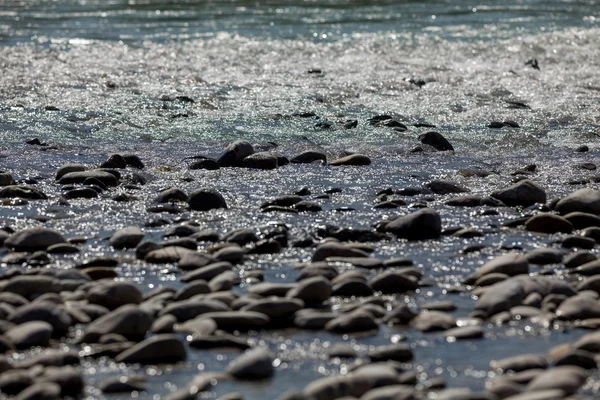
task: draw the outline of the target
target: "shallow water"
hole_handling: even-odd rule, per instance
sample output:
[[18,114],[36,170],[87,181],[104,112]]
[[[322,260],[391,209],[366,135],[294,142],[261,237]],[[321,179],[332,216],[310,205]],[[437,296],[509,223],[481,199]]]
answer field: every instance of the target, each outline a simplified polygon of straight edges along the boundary
[[[514,2],[430,1],[426,2],[364,1],[259,2],[237,1],[8,1],[0,2],[0,167],[20,179],[35,178],[51,201],[1,209],[2,221],[16,228],[38,224],[31,217],[50,217],[44,224],[71,236],[82,235],[90,239],[78,256],[57,256],[50,268],[65,268],[95,255],[108,254],[123,256],[119,276],[137,281],[145,291],[162,284],[181,286],[175,266],[152,266],[136,260],[133,253],[114,252],[104,239],[117,229],[162,216],[174,224],[185,218],[222,233],[241,227],[257,228],[275,220],[289,224],[292,238],[301,238],[326,224],[348,227],[369,227],[378,220],[410,211],[408,207],[390,211],[372,209],[378,189],[420,186],[432,179],[450,179],[483,196],[512,182],[511,172],[534,162],[540,171],[533,178],[547,190],[550,200],[579,188],[567,182],[597,174],[572,167],[583,162],[597,162],[600,131],[600,4],[596,1],[524,1]],[[270,347],[281,361],[274,380],[260,384],[218,383],[213,395],[235,390],[244,393],[245,399],[274,399],[289,388],[300,388],[321,375],[341,373],[346,368],[326,359],[322,350],[335,341],[352,341],[362,353],[371,345],[386,344],[401,333],[415,349],[415,367],[422,382],[439,375],[446,378],[450,387],[483,388],[489,360],[527,352],[541,353],[584,334],[581,330],[548,329],[522,320],[510,328],[487,325],[485,340],[447,344],[441,334],[422,334],[412,330],[387,327],[374,336],[356,339],[328,334],[288,331],[253,334],[254,340]],[[398,240],[375,243],[375,258],[410,257],[425,275],[435,279],[437,285],[390,301],[416,304],[446,298],[458,304],[455,316],[466,317],[474,306],[470,294],[446,294],[445,287],[455,285],[486,260],[514,246],[525,251],[540,246],[558,246],[559,236],[536,235],[498,227],[501,222],[521,215],[517,209],[499,209],[499,215],[483,215],[477,210],[452,208],[442,205],[450,196],[437,196],[428,204],[441,211],[444,227],[465,226],[487,230],[486,237],[466,240],[449,237],[418,244]],[[97,165],[116,152],[135,152],[145,161],[148,184],[138,191],[127,191],[141,200],[118,204],[109,198],[123,189],[112,190],[101,200],[73,200],[69,206],[57,204],[61,189],[54,182],[55,169],[67,162]],[[333,159],[344,151],[359,151],[373,158],[371,167],[349,168],[293,164],[270,172],[246,170],[188,171],[184,158],[197,155],[217,156],[228,141],[248,139],[259,147],[277,145],[275,151],[290,157],[305,149],[322,149]],[[130,368],[126,371],[148,374],[148,391],[138,396],[157,399],[185,385],[199,371],[221,371],[237,353],[189,350],[189,362],[166,370]],[[214,187],[224,194],[229,210],[154,216],[145,211],[158,190],[176,186],[188,192],[200,187]],[[344,190],[321,202],[324,212],[298,215],[259,213],[260,203],[306,185],[316,195],[333,186]],[[291,268],[296,262],[309,260],[313,250],[288,248],[278,255],[249,257],[241,269],[263,269],[266,281],[294,281],[298,271]],[[431,123],[454,144],[456,154],[412,153],[418,134],[431,128],[414,127],[419,123]],[[121,374],[123,366],[104,361],[83,366],[90,385],[105,375]],[[409,126],[407,133],[371,126],[366,119],[380,113],[390,114]],[[480,168],[496,172],[487,178],[462,178],[455,173],[462,168]],[[493,121],[516,120],[521,128],[490,129],[486,125]],[[148,239],[161,240],[165,228],[144,228]],[[478,242],[487,246],[482,252],[463,254],[459,250]],[[23,144],[35,137],[56,147],[51,149]],[[346,119],[358,119],[357,129],[342,129]],[[589,153],[572,152],[581,143],[592,147]],[[525,103],[531,108],[511,109],[511,100]],[[539,61],[539,71],[524,63],[533,57]],[[329,130],[315,126],[324,120],[333,123]],[[299,118],[298,112],[314,112],[317,117]],[[338,207],[353,207],[353,212],[336,212]],[[102,397],[89,386],[89,397]],[[594,379],[587,392],[597,390]]]

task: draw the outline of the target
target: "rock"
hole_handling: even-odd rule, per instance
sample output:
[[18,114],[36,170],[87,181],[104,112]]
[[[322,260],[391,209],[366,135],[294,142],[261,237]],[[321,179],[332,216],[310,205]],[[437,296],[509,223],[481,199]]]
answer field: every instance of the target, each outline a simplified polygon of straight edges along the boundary
[[531,392],[527,392],[507,397],[503,400],[561,400],[565,399],[565,392],[561,390],[555,389],[551,389],[549,390],[543,390]]
[[365,297],[370,296],[374,293],[371,288],[364,280],[358,279],[350,279],[341,281],[333,286],[332,296],[337,296],[348,297],[355,296],[359,297],[363,296]]
[[276,169],[278,166],[278,159],[275,155],[265,152],[261,152],[259,153],[255,153],[243,159],[242,166],[246,168],[255,169],[267,170]]
[[296,298],[308,304],[319,304],[329,299],[332,294],[332,287],[330,283],[327,279],[320,277],[312,277],[304,280],[300,282],[286,294],[286,297],[291,298]]
[[411,386],[407,385],[392,385],[373,389],[369,391],[359,398],[361,400],[413,400],[415,393],[415,388]]
[[527,231],[550,234],[555,233],[571,233],[573,230],[573,225],[569,221],[562,217],[549,213],[540,213],[528,219],[525,225]]
[[27,322],[9,329],[9,330],[5,332],[5,336],[13,343],[17,349],[25,349],[36,346],[47,346],[53,334],[53,328],[49,323],[41,321],[33,321],[31,322]]
[[495,258],[477,269],[474,275],[478,278],[493,273],[500,273],[512,276],[523,274],[527,274],[529,271],[529,264],[525,256],[515,253],[508,253]]
[[382,346],[368,352],[367,355],[370,358],[371,362],[389,361],[406,362],[412,361],[414,356],[410,345],[402,343],[395,344]]
[[20,392],[15,398],[15,400],[56,400],[61,399],[61,388],[58,384],[51,382],[39,382],[33,384]]
[[8,280],[2,289],[5,292],[17,294],[27,298],[35,294],[54,293],[59,293],[62,289],[59,281],[53,277],[40,275],[19,275]]
[[414,213],[399,217],[390,222],[385,225],[384,230],[393,234],[401,238],[412,240],[416,240],[437,239],[441,234],[442,228],[440,215],[434,209],[424,208]]
[[597,368],[597,363],[595,359],[593,354],[589,352],[581,350],[575,350],[571,349],[562,354],[553,360],[554,365],[559,366],[567,366],[567,365],[580,367],[584,369],[592,370]]
[[214,209],[219,209],[223,208],[226,209],[227,205],[225,200],[221,194],[215,190],[203,189],[198,189],[190,194],[188,201],[188,203],[191,209],[197,211],[208,211]]
[[[217,329],[217,324],[211,319],[192,319],[180,324],[175,325],[174,329],[175,331],[198,336],[206,336],[214,334]],[[169,314],[166,314],[166,316],[173,317]]]
[[286,299],[274,297],[258,300],[250,303],[241,308],[241,311],[249,311],[258,312],[267,315],[272,321],[276,321],[280,318],[292,316],[298,311],[304,308],[304,301],[297,299]]
[[[214,262],[187,273],[179,279],[183,282],[190,282],[196,280],[200,280],[209,281],[221,274],[228,271],[232,271],[233,265],[228,262]],[[192,268],[193,266],[203,264],[206,260],[203,256],[197,257],[198,253],[190,253],[181,258],[179,266],[184,262],[183,266]]]
[[201,300],[193,298],[186,300],[173,302],[169,304],[160,311],[159,315],[164,315],[169,314],[175,316],[178,322],[184,322],[197,317],[203,314],[215,312],[225,312],[229,310],[229,307],[223,303],[219,301],[207,299]]
[[365,166],[371,164],[371,160],[367,156],[360,154],[353,154],[335,160],[330,163],[330,165],[335,166]]
[[448,330],[444,332],[444,336],[446,337],[447,341],[452,342],[460,340],[473,339],[478,339],[483,338],[484,334],[484,329],[479,326],[461,326],[463,327],[453,328]]
[[131,340],[138,340],[144,337],[151,327],[152,323],[151,317],[136,305],[125,305],[98,318],[89,324],[82,339],[83,342],[96,342],[101,336],[109,334],[117,334]]
[[418,330],[423,332],[442,331],[456,327],[456,319],[447,313],[436,311],[428,311],[421,313],[411,320],[411,326]]
[[81,172],[86,170],[87,169],[84,165],[72,164],[66,164],[62,166],[57,170],[55,179],[58,180],[68,173],[73,172]]
[[220,167],[229,167],[240,166],[245,158],[254,154],[254,149],[252,145],[248,142],[244,141],[236,141],[231,143],[227,146],[222,154],[218,157],[217,161]]
[[211,290],[207,282],[202,280],[196,280],[183,287],[174,294],[174,301],[179,301],[186,300],[196,295],[210,293]]
[[89,187],[84,188],[78,188],[69,190],[62,195],[66,199],[78,199],[82,198],[89,199],[96,198],[99,196],[99,192],[97,189]]
[[177,319],[173,315],[165,314],[160,317],[154,321],[151,327],[150,331],[155,334],[168,333],[172,333],[174,329],[174,325],[177,323]]
[[[144,261],[154,264],[158,264],[177,263],[186,255],[190,253],[195,253],[195,251],[187,248],[186,247],[176,246],[160,247],[160,245],[153,244],[152,247],[157,247],[157,248],[148,252],[144,257]],[[140,246],[137,247],[136,252],[140,249]],[[143,244],[148,242],[144,242]]]
[[68,397],[77,398],[83,392],[84,386],[83,378],[80,372],[72,366],[63,366],[61,367],[50,367],[46,368],[43,375],[37,378],[38,380],[58,384],[61,388],[61,398]]
[[235,378],[242,380],[260,380],[270,378],[274,373],[272,354],[265,348],[259,347],[261,348],[256,348],[236,358],[227,368],[227,372]]
[[563,217],[567,220],[572,224],[574,229],[584,229],[590,227],[600,227],[600,217],[593,214],[581,212],[574,212],[567,214]]
[[305,151],[300,154],[296,156],[291,159],[291,163],[297,163],[301,164],[312,163],[316,161],[322,161],[324,164],[327,163],[327,158],[325,153],[317,151]]
[[555,312],[558,319],[571,321],[595,318],[600,318],[600,304],[597,300],[584,296],[579,295],[571,297],[562,302]]
[[179,189],[173,188],[169,188],[160,192],[156,198],[154,199],[153,203],[158,204],[169,203],[178,201],[181,202],[187,202],[188,198],[187,194]]
[[281,283],[262,282],[249,286],[248,290],[248,294],[256,296],[265,297],[273,296],[282,297],[286,296],[288,291],[295,287],[295,284]]
[[454,151],[454,149],[450,142],[439,133],[434,131],[430,131],[423,134],[419,135],[419,139],[422,144],[430,146],[434,148],[439,151]]
[[189,165],[188,169],[193,170],[218,170],[220,167],[218,162],[212,159],[206,159],[208,158],[204,159],[201,159],[194,162]]
[[537,184],[527,179],[525,179],[508,188],[496,191],[491,194],[491,197],[498,199],[508,206],[524,206],[526,207],[538,203],[544,204],[546,201],[546,194],[543,188],[542,188]]
[[558,264],[562,262],[564,254],[563,251],[551,248],[539,248],[533,250],[529,252],[524,255],[527,261],[531,264],[539,265]]
[[98,180],[107,187],[112,186],[117,186],[119,181],[116,175],[112,173],[105,170],[86,170],[88,171],[71,172],[64,175],[59,179],[58,183],[62,185],[82,184],[89,178],[93,178]]
[[313,262],[323,261],[330,257],[368,257],[368,254],[361,250],[336,242],[327,242],[318,246],[314,253],[312,257]]
[[18,394],[30,386],[34,384],[32,374],[27,371],[19,370],[9,370],[0,375],[0,390],[3,394],[8,395],[13,395],[13,396]]
[[50,246],[61,243],[66,243],[65,238],[58,232],[49,228],[39,227],[35,227],[22,230],[14,233],[5,240],[4,245],[9,248],[13,248],[17,251],[26,251],[31,252],[39,250],[44,250]]
[[516,279],[509,279],[500,282],[488,287],[484,293],[480,296],[475,305],[475,309],[483,312],[488,317],[503,311],[507,311],[511,308],[521,304],[526,295],[521,281]]
[[111,310],[115,309],[126,304],[140,304],[143,299],[143,295],[136,285],[123,281],[114,281],[110,282],[102,282],[97,284],[88,291],[87,296],[87,300],[91,303],[101,305]]
[[596,256],[592,253],[588,251],[584,250],[579,251],[575,252],[568,255],[564,258],[563,263],[567,269],[574,269],[583,265],[589,263],[593,262],[597,260]]
[[139,228],[134,226],[130,226],[117,231],[111,236],[110,241],[111,246],[116,249],[123,249],[134,248],[142,241],[144,237],[144,233]]
[[216,322],[218,329],[230,332],[235,331],[239,331],[258,330],[269,325],[270,320],[266,315],[257,312],[243,311],[230,311],[228,312],[210,312],[202,315],[202,319],[208,318],[213,320]]
[[329,359],[336,358],[355,359],[358,355],[358,354],[351,345],[344,343],[335,343],[330,347],[328,351],[328,355]]
[[548,364],[545,357],[533,354],[525,354],[492,361],[490,363],[490,370],[499,370],[504,373],[509,372],[513,372],[517,373],[522,371],[531,370],[543,370],[547,368]]
[[561,246],[567,248],[593,249],[597,242],[593,239],[581,236],[572,235],[567,237],[562,241]]
[[452,182],[445,181],[439,180],[435,180],[424,185],[433,192],[437,194],[444,195],[455,193],[463,193],[468,192],[468,189],[460,186]]
[[0,199],[12,198],[16,198],[32,200],[44,200],[49,199],[44,193],[37,189],[32,187],[15,185],[8,185],[10,186],[5,186],[0,189]]
[[37,301],[22,306],[18,308],[9,316],[8,321],[18,325],[34,321],[43,321],[48,323],[53,327],[53,333],[57,336],[61,336],[67,333],[69,328],[74,323],[69,313],[63,308],[49,301]]
[[587,379],[585,372],[582,368],[571,366],[559,366],[543,372],[531,381],[527,386],[527,391],[539,391],[553,389],[557,389],[561,390],[568,395],[574,394],[582,386],[583,386]]
[[190,346],[198,349],[207,349],[228,348],[242,350],[246,350],[250,348],[250,346],[246,340],[240,337],[224,333],[225,332],[219,332],[218,334],[212,335],[207,335],[197,334],[189,343]]
[[102,392],[106,394],[125,393],[130,393],[134,391],[140,392],[145,390],[145,386],[143,383],[145,379],[144,377],[128,376],[123,376],[113,377],[107,378],[98,383],[98,387]]
[[15,182],[12,175],[8,173],[0,171],[0,186],[8,186],[13,185],[16,183]]
[[579,291],[590,290],[597,292],[595,293],[600,293],[600,275],[596,275],[598,276],[593,276],[586,279],[577,286],[577,290]]
[[360,310],[342,315],[333,319],[326,323],[325,328],[326,330],[337,333],[353,333],[371,331],[378,329],[378,324],[372,315],[368,312]]
[[170,334],[161,334],[149,338],[141,342],[119,354],[115,359],[116,362],[135,363],[146,365],[151,365],[169,363],[175,363],[186,360],[187,355],[185,345],[181,342],[177,336]]
[[221,261],[225,261],[229,262],[233,264],[238,264],[244,261],[244,257],[246,253],[240,246],[236,245],[231,245],[222,248],[216,251],[213,255],[217,260]]
[[127,166],[139,169],[143,169],[146,167],[140,158],[140,157],[134,154],[123,154],[122,157],[125,161]]
[[600,214],[600,191],[589,188],[583,188],[565,197],[558,202],[555,207],[555,210],[561,214],[567,214],[575,212],[581,212],[596,215]]
[[368,283],[373,291],[379,291],[385,294],[391,294],[402,293],[418,289],[419,285],[417,281],[396,271],[386,271],[373,277]]

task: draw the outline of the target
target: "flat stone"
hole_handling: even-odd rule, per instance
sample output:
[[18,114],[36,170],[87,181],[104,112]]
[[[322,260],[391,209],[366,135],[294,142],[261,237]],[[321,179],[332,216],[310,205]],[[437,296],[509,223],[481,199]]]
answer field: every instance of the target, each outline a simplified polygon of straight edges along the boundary
[[151,365],[169,363],[175,363],[186,360],[187,355],[185,345],[181,342],[177,336],[170,334],[160,334],[162,335],[153,336],[139,343],[115,357],[115,362],[136,363],[146,365]]

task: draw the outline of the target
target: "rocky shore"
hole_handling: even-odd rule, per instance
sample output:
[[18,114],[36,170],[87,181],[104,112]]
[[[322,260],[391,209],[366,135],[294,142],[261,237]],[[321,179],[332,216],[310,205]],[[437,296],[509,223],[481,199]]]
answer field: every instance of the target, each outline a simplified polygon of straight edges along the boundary
[[[594,398],[600,349],[600,261],[596,251],[600,236],[600,196],[592,162],[578,164],[570,192],[557,196],[545,188],[549,179],[539,179],[540,166],[530,165],[511,171],[462,168],[446,173],[430,174],[413,186],[393,187],[396,177],[384,160],[352,152],[333,155],[315,148],[289,155],[241,140],[229,143],[217,158],[199,154],[186,161],[183,171],[175,171],[181,186],[155,179],[165,168],[136,154],[110,154],[103,163],[68,163],[53,171],[53,176],[23,177],[8,169],[0,173],[0,191],[4,222],[0,232],[2,273],[0,277],[0,393],[20,399],[146,395],[153,398],[188,399],[211,397],[242,400],[249,385],[267,386],[297,362],[287,350],[306,346],[293,335],[331,339],[309,343],[313,354],[328,366],[308,371],[312,378],[306,384],[289,380],[275,389],[279,400],[496,399],[518,400]],[[482,360],[488,365],[479,387],[456,384],[452,378],[423,366],[421,342],[434,341],[440,362],[445,364],[444,351],[465,342],[484,348],[522,328],[521,337],[540,330],[560,343],[530,354],[526,340],[516,347],[517,355]],[[260,202],[233,200],[244,219],[230,216],[233,189],[222,190],[211,175],[227,169],[248,179],[270,179],[267,174],[312,174],[321,180],[339,170],[347,178],[369,174],[366,205],[335,185],[321,191],[306,185],[284,193],[256,192]],[[411,152],[430,160],[453,155],[454,148],[439,132],[422,133]],[[187,383],[155,387],[153,381],[170,382],[160,373],[181,370]],[[110,225],[72,226],[67,221],[74,216],[92,221],[111,220]],[[501,234],[528,239],[532,242],[493,243]],[[197,359],[226,360],[213,370],[209,361],[198,374]],[[379,118],[375,123],[398,128],[391,118]],[[101,380],[93,371],[109,364]],[[559,339],[566,332],[575,332],[568,341]],[[378,181],[380,171],[390,174]],[[140,223],[128,224],[133,215]],[[39,140],[26,146],[43,146]],[[336,195],[346,200],[336,205]]]

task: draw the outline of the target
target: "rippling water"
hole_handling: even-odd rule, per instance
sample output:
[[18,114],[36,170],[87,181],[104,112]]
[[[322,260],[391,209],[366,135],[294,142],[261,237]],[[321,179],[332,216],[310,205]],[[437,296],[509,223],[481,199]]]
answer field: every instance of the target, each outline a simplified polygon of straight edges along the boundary
[[[74,201],[72,207],[52,204],[2,208],[2,220],[19,228],[32,224],[28,218],[41,215],[52,218],[47,224],[69,234],[91,237],[82,255],[57,258],[52,267],[63,268],[90,256],[113,252],[102,239],[122,226],[139,225],[149,217],[144,208],[162,187],[177,186],[189,191],[202,185],[222,190],[232,209],[208,214],[187,213],[182,216],[223,233],[237,227],[256,227],[275,219],[289,223],[296,238],[324,223],[365,228],[386,215],[371,208],[377,189],[418,186],[433,178],[454,179],[482,196],[511,182],[510,172],[534,161],[541,170],[536,178],[554,198],[572,190],[567,181],[595,174],[571,168],[572,164],[597,160],[600,131],[600,3],[594,0],[580,1],[294,1],[6,0],[0,2],[0,164],[19,179],[36,178],[45,192],[57,197],[61,190],[52,182],[55,169],[66,161],[96,165],[113,152],[137,152],[147,164],[148,185],[138,195],[141,201],[125,205],[113,203],[109,198]],[[581,331],[551,332],[522,320],[508,328],[488,327],[485,342],[446,344],[442,336],[388,328],[375,337],[355,341],[359,349],[390,342],[392,335],[404,333],[415,349],[420,379],[445,376],[451,385],[482,389],[489,359],[527,352],[540,352],[581,335]],[[467,241],[449,237],[426,245],[397,242],[377,244],[376,257],[408,256],[414,259],[418,268],[441,284],[456,283],[504,246],[527,249],[556,244],[557,237],[496,229],[499,222],[517,215],[515,210],[503,209],[497,217],[443,207],[445,196],[429,203],[442,211],[445,226],[461,225],[494,230],[484,238]],[[262,146],[275,141],[280,152],[290,156],[306,149],[321,149],[333,157],[344,151],[362,151],[374,159],[371,167],[341,170],[315,166],[289,166],[273,172],[222,170],[216,172],[187,171],[183,158],[200,154],[216,156],[226,142],[243,138]],[[345,338],[294,332],[255,335],[254,341],[264,340],[283,362],[272,384],[219,384],[217,392],[242,391],[248,399],[273,399],[290,387],[299,388],[321,375],[339,373],[340,366],[323,358],[323,347]],[[167,371],[133,368],[129,371],[149,374],[149,395],[162,395],[184,385],[197,370],[221,370],[234,355],[192,351],[188,363]],[[267,215],[257,212],[260,203],[307,184],[315,194],[335,185],[345,190],[323,204],[325,211],[316,215]],[[266,281],[293,281],[296,273],[290,266],[311,256],[308,250],[288,249],[278,256],[250,258],[244,268],[265,270]],[[126,258],[119,275],[136,280],[146,290],[159,284],[181,285],[174,267],[157,268]],[[455,145],[456,155],[412,154],[422,123],[433,124]],[[366,119],[385,112],[410,126],[407,133],[371,126]],[[89,381],[121,372],[122,366],[108,362],[85,365]],[[487,180],[456,177],[456,170],[474,166],[498,172]],[[406,299],[412,303],[449,298],[439,286]],[[450,298],[459,306],[456,316],[466,316],[474,305],[470,296],[454,293]],[[57,147],[46,152],[23,143],[34,136]],[[486,251],[465,256],[459,252],[465,245],[478,243],[488,246]],[[521,128],[489,129],[488,123],[514,119]],[[593,151],[573,157],[572,147],[588,143]],[[148,237],[160,240],[163,228],[146,228]],[[357,129],[342,129],[346,118],[359,120]],[[315,112],[316,118],[298,118],[297,112]],[[354,207],[355,213],[335,212],[341,206]],[[511,102],[524,102],[529,108],[514,109]],[[535,57],[539,70],[525,63]],[[324,120],[332,124],[328,130],[317,125]]]

